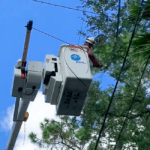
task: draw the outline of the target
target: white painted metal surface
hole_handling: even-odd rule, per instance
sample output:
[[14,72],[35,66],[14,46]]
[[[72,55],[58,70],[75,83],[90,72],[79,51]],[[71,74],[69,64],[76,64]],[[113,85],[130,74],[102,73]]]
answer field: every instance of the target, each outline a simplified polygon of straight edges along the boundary
[[50,79],[50,81],[48,85],[48,89],[46,97],[45,96],[46,102],[48,102],[52,105],[56,105],[57,104],[58,96],[60,92],[60,88],[62,83],[62,76],[61,78],[60,74],[56,73],[56,76],[52,76]]
[[63,82],[61,87],[61,91],[59,95],[57,107],[57,114],[60,115],[64,115],[79,116],[83,107],[85,99],[91,83],[92,79],[88,56],[86,51],[86,47],[82,48],[84,49],[69,47],[66,45],[62,45],[60,48],[59,54],[61,70],[62,75],[63,79]]
[[17,139],[19,133],[22,123],[23,120],[29,104],[30,102],[27,101],[22,99],[21,102],[19,109],[18,118],[17,117],[18,121],[14,122],[12,127],[11,134],[9,140],[7,144],[6,150],[13,150],[13,149],[15,145],[15,143]]
[[16,67],[14,69],[14,75],[15,73],[14,77],[12,91],[12,95],[13,97],[17,97],[18,96],[18,92],[19,88],[22,88],[22,90],[25,84],[25,80],[22,80],[21,77],[21,69],[20,69]]
[[[42,67],[42,63],[40,62],[29,61],[28,66],[26,78],[25,80],[21,79],[21,68],[17,67],[15,67],[14,83],[12,91],[12,96],[17,97],[17,100],[20,96],[21,98],[21,99],[19,103],[19,110],[15,112],[16,119],[13,124],[10,137],[8,142],[7,145],[6,150],[13,150],[16,141],[22,124],[23,119],[24,121],[25,114],[27,110],[29,103],[34,100],[36,96],[41,84],[43,68]],[[18,105],[18,103],[17,103],[15,108],[17,109]]]

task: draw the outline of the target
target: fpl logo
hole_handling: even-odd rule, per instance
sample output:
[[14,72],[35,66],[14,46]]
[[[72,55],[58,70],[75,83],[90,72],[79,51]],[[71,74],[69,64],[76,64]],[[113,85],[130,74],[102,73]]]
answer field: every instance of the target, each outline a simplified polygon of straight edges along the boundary
[[72,54],[74,55],[71,55],[71,59],[75,61],[78,61],[82,58],[78,55],[76,54]]
[[80,56],[76,54],[72,54],[71,57],[72,60],[76,61],[76,63],[80,63],[85,64],[85,63],[80,61],[81,57]]

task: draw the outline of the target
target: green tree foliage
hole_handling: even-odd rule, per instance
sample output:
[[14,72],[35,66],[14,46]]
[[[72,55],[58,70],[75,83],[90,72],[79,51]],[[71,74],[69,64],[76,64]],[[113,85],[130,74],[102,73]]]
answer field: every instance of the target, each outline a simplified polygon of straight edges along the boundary
[[78,122],[75,118],[64,117],[60,117],[60,121],[51,120],[45,119],[43,123],[42,122],[40,126],[42,131],[42,140],[37,137],[35,133],[31,133],[30,136],[31,141],[34,143],[38,144],[40,147],[51,148],[51,149],[56,148],[65,150],[69,149],[76,150],[74,149],[82,150],[87,142],[91,139],[91,134],[87,130],[83,128],[79,128],[79,124],[77,124],[81,121]]
[[[130,49],[125,66],[121,75],[120,81],[113,99],[113,103],[109,111],[104,130],[100,139],[97,150],[111,150],[113,149],[123,124],[125,118],[127,117],[127,121],[118,143],[117,148],[118,150],[129,149],[133,149],[146,150],[150,149],[150,129],[149,125],[150,121],[146,107],[150,102],[150,97],[148,89],[150,85],[149,81],[150,77],[150,73],[149,62],[134,100],[133,97],[141,75],[144,69],[144,65],[150,54],[150,26],[149,22],[150,16],[150,0],[145,0],[142,4],[142,9],[135,36]],[[93,73],[97,72],[101,73],[106,72],[112,77],[117,80],[131,36],[140,7],[140,0],[126,0],[125,2],[121,1],[119,6],[119,0],[81,0],[84,9],[92,9],[97,15],[89,15],[85,13],[84,14],[86,18],[85,20],[87,24],[87,32],[80,32],[87,36],[92,35],[96,36],[96,43],[93,51],[95,55],[103,64],[103,68],[100,70],[93,69]],[[103,121],[114,87],[111,84],[107,89],[103,90],[99,87],[100,82],[94,82],[93,82],[87,97],[84,108],[80,117],[60,117],[60,121],[49,120],[47,119],[41,124],[41,128],[43,135],[42,139],[38,139],[35,133],[31,133],[30,136],[31,140],[36,144],[50,148],[57,147],[60,149],[94,150],[99,131],[101,128]],[[131,110],[128,110],[133,100],[133,104]],[[129,115],[127,116],[128,111],[129,111]]]

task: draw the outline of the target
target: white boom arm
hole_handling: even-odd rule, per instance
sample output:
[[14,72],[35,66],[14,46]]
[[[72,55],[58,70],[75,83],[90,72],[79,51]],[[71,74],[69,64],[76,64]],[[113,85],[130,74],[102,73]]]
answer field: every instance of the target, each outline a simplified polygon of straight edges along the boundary
[[[24,121],[25,114],[29,105],[30,101],[33,101],[35,98],[40,87],[42,78],[42,70],[43,72],[42,64],[41,62],[29,61],[28,66],[26,80],[21,79],[21,68],[16,66],[15,69],[14,83],[13,84],[12,96],[17,98],[16,103],[15,111],[14,116],[14,121],[11,133],[7,146],[6,150],[13,150],[13,149],[22,124],[22,121]],[[19,101],[19,109],[18,106],[17,101]],[[18,62],[19,65],[20,61],[20,59]],[[20,99],[21,97],[21,101]]]
[[[89,90],[92,79],[88,55],[87,52],[87,47],[83,46],[63,45],[60,48],[58,57],[51,55],[46,55],[45,63],[44,68],[42,62],[30,61],[28,63],[28,67],[26,71],[25,69],[26,61],[26,57],[23,57],[23,59],[18,61],[17,65],[14,70],[14,79],[12,91],[12,97],[16,97],[16,101],[13,121],[14,121],[10,137],[7,146],[6,150],[13,150],[14,146],[22,124],[22,121],[24,121],[25,115],[30,102],[34,100],[40,87],[43,78],[42,88],[43,86],[43,93],[45,96],[45,102],[52,105],[56,105],[56,109],[57,115],[62,115],[79,116],[83,107],[86,97],[88,90]],[[27,51],[29,40],[26,39],[24,51],[26,51],[25,55],[27,56]],[[28,38],[29,39],[29,36],[25,36]]]
[[21,106],[20,104],[20,109],[18,117],[18,120],[20,117],[20,122],[19,120],[14,122],[13,125],[11,133],[7,146],[6,150],[13,150],[14,146],[20,130],[22,124],[23,118],[24,120],[24,116],[25,114],[27,109],[30,102],[25,102],[22,98]]

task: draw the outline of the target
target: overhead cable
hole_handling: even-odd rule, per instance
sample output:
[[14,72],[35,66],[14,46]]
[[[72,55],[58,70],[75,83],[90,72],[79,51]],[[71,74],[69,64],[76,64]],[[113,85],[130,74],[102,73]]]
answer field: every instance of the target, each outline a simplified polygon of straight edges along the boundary
[[[138,25],[139,18],[141,13],[141,7],[140,7],[136,20],[134,28],[132,33],[128,47],[126,53],[124,60],[122,65],[121,70],[118,76],[117,81],[115,85],[115,87],[110,100],[108,107],[106,111],[106,112],[102,126],[99,132],[99,135],[96,142],[95,149],[96,150],[97,150],[98,144],[101,137],[101,135],[104,129],[106,120],[107,118],[108,113],[112,103],[114,96],[115,93],[120,79],[121,74],[123,71],[124,66],[126,62],[129,51],[134,37],[137,25]],[[141,5],[143,2],[143,0],[142,0]]]
[[[114,146],[114,150],[116,150],[118,143],[121,137],[121,135],[125,126],[128,119],[128,116],[131,109],[133,105],[135,97],[138,91],[139,87],[141,83],[141,81],[145,72],[147,66],[150,58],[150,54],[149,56],[146,63],[143,71],[137,86],[136,90],[132,99],[132,101],[130,105],[129,109],[124,121],[121,129],[118,136],[115,147]],[[141,5],[142,7],[143,0],[142,0]],[[140,8],[141,10],[141,7]]]
[[[79,34],[78,43],[79,46],[81,35],[82,34]],[[83,25],[83,21],[82,19],[81,30],[80,31],[82,32]]]
[[41,33],[51,37],[55,39],[65,43],[71,45],[71,44],[67,42],[56,37],[42,31],[35,28],[32,28],[35,30]]
[[36,0],[31,0],[33,1],[41,3],[50,5],[64,8],[78,11],[89,13],[93,14],[97,14],[97,13],[89,11],[81,10],[82,9],[73,8],[65,6],[55,4],[42,1]]
[[138,85],[134,94],[133,99],[132,97],[132,102],[131,103],[127,114],[124,121],[121,129],[118,136],[115,147],[114,146],[114,150],[116,149],[119,141],[121,137],[122,132],[125,126],[128,119],[128,116],[134,102],[136,94],[137,94],[139,87],[141,83],[141,81],[145,72],[147,66],[149,61],[150,55],[149,56],[146,63],[143,71],[139,81],[138,84]]
[[121,0],[119,0],[118,9],[117,22],[117,28],[116,39],[118,39],[119,32],[119,28],[120,18],[120,10],[121,4]]

